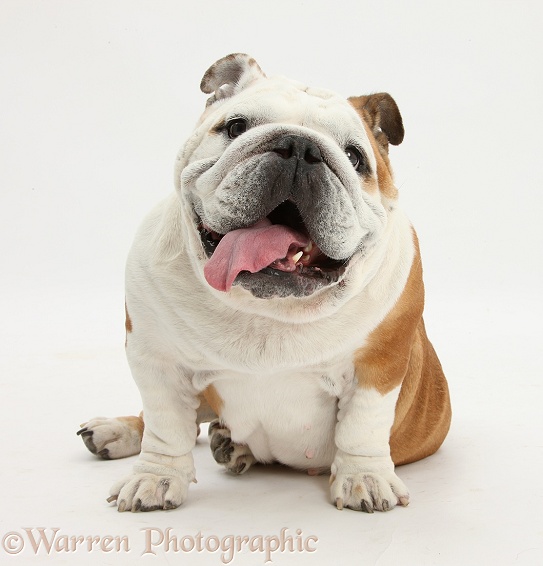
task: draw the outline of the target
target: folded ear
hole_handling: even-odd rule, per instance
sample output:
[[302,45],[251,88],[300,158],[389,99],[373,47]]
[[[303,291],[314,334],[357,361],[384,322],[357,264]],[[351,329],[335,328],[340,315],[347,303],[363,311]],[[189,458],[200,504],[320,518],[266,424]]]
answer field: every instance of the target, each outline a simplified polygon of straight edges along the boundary
[[209,94],[214,93],[207,101],[208,105],[218,100],[230,97],[239,92],[249,84],[257,79],[266,77],[257,63],[253,58],[246,54],[242,53],[234,53],[222,58],[217,61],[205,72],[200,85],[202,92]]
[[379,144],[388,150],[388,143],[398,145],[403,141],[404,133],[403,121],[397,105],[393,98],[387,93],[378,93],[370,95],[354,97],[348,99],[351,104],[370,128]]

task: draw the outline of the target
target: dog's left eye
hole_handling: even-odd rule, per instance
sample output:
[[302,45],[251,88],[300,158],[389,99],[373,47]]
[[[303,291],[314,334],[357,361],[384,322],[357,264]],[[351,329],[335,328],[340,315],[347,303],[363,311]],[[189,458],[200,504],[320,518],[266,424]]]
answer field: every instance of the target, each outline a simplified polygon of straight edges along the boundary
[[233,139],[241,135],[246,132],[247,128],[247,123],[244,119],[239,118],[228,121],[226,127],[227,132],[230,139]]
[[356,170],[359,170],[363,163],[363,159],[362,155],[358,149],[353,146],[349,146],[345,148],[345,152],[350,162]]

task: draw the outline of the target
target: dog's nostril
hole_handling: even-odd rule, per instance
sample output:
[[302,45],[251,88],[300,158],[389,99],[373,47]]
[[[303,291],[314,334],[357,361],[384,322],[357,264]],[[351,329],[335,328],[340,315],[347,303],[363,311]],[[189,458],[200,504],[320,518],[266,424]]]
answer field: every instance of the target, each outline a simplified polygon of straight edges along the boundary
[[277,140],[276,146],[271,150],[284,159],[289,159],[295,156],[297,160],[302,160],[309,164],[315,164],[323,161],[322,155],[318,146],[312,141],[301,136],[289,134]]
[[307,163],[312,164],[318,163],[322,161],[322,156],[319,149],[316,146],[312,146],[307,149],[304,155],[304,159]]
[[282,157],[282,158],[287,159],[291,158],[293,154],[293,147],[291,144],[290,146],[282,148],[280,147],[274,148],[273,151]]

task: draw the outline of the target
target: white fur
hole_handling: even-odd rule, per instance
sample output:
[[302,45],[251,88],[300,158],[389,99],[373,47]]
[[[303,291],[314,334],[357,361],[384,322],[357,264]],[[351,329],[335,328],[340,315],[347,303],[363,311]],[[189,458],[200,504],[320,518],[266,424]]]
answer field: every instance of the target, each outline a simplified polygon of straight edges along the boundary
[[[230,429],[233,442],[246,443],[257,460],[265,462],[276,460],[301,469],[333,468],[343,484],[333,484],[333,497],[348,499],[342,478],[359,473],[376,474],[383,486],[381,499],[389,498],[394,505],[391,489],[403,497],[408,493],[395,476],[387,450],[397,391],[381,399],[378,393],[355,389],[353,356],[394,305],[403,290],[415,254],[411,226],[401,211],[381,202],[379,196],[361,191],[358,178],[341,159],[341,148],[355,137],[367,152],[375,171],[375,158],[361,122],[347,102],[332,93],[310,91],[282,78],[267,82],[256,81],[238,95],[212,105],[179,156],[176,174],[178,194],[166,199],[148,216],[137,235],[127,263],[126,300],[133,327],[127,342],[128,359],[144,403],[145,429],[141,454],[132,476],[116,485],[111,493],[118,496],[120,510],[135,508],[140,498],[148,509],[164,504],[164,477],[173,491],[171,502],[178,504],[184,500],[188,484],[194,477],[191,453],[196,437],[197,393],[213,383],[224,403],[223,418]],[[269,119],[308,129],[330,140],[326,143],[362,225],[376,221],[376,239],[364,254],[355,255],[341,284],[332,285],[307,297],[259,299],[238,286],[226,294],[212,289],[203,278],[204,255],[189,203],[189,194],[208,195],[209,210],[216,206],[215,189],[220,181],[204,171],[226,151],[217,135],[208,131],[221,116],[254,104],[267,109]],[[230,150],[226,158],[235,162],[236,152]],[[383,458],[377,465],[370,462],[375,457]],[[259,142],[256,135],[248,143]]]
[[126,421],[118,418],[97,417],[81,425],[85,431],[91,432],[90,438],[91,450],[105,458],[110,459],[118,459],[138,454],[141,450],[141,440],[139,431],[137,430]]
[[346,396],[340,400],[335,440],[337,450],[331,469],[333,480],[331,488],[332,502],[342,501],[340,505],[357,509],[361,508],[362,500],[366,501],[367,509],[388,510],[384,507],[392,508],[400,502],[407,504],[409,497],[406,487],[394,472],[394,465],[390,456],[389,437],[394,418],[396,404],[400,390],[400,386],[384,395],[375,390],[357,386],[350,396]]

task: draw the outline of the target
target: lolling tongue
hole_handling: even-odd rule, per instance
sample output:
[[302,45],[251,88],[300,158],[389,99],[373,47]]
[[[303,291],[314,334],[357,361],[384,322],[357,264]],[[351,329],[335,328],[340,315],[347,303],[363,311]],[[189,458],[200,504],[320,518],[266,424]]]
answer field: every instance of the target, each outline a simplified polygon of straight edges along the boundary
[[211,286],[220,291],[229,291],[237,275],[242,271],[257,272],[278,260],[286,257],[291,246],[302,248],[310,244],[310,238],[286,226],[272,223],[266,217],[252,227],[234,230],[226,234],[219,242],[216,249],[204,268],[204,275],[207,281]]

